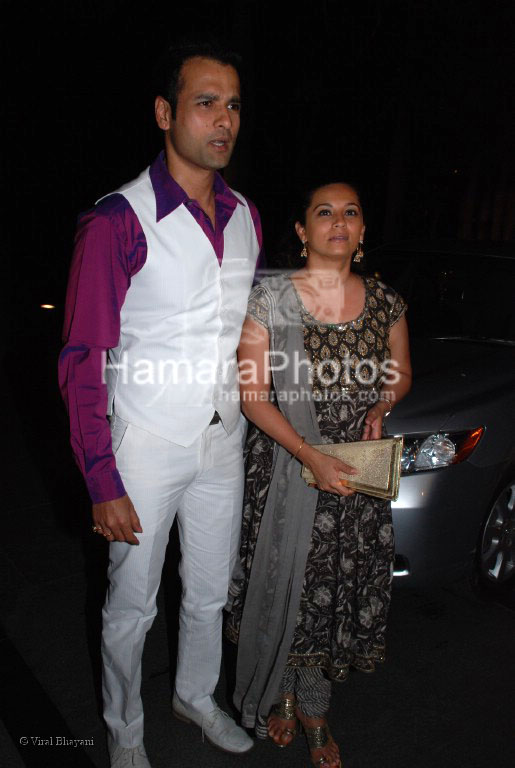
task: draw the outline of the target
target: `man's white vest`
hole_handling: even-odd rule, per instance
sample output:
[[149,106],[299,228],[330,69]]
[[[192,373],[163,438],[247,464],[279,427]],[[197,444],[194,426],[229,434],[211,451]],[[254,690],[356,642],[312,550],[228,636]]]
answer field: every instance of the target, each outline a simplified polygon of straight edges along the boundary
[[191,445],[209,423],[215,410],[219,413],[226,431],[231,434],[238,423],[240,411],[236,354],[259,249],[253,221],[245,198],[234,193],[240,201],[224,230],[224,253],[221,268],[211,242],[183,203],[157,223],[155,196],[147,168],[137,179],[117,191],[128,200],[142,227],[147,243],[147,257],[144,266],[132,278],[121,312],[121,331],[118,347],[109,351],[106,378],[109,395],[109,414],[115,413],[126,421],[165,439],[183,446]]

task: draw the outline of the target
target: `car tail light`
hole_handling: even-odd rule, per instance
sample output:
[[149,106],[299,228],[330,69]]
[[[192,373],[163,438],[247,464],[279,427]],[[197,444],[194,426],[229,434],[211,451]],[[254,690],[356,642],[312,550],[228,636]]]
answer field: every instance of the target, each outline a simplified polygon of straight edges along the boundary
[[401,470],[403,475],[442,468],[461,462],[467,459],[477,445],[484,431],[483,426],[469,431],[428,433],[415,435],[404,435],[404,445],[401,462]]

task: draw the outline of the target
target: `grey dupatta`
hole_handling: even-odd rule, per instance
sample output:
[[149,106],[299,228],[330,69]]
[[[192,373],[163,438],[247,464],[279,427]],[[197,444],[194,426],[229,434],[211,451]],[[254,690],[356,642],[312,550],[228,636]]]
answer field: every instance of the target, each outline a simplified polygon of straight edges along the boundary
[[[276,445],[274,470],[261,523],[240,627],[238,651],[237,674],[234,702],[242,714],[242,722],[245,727],[255,727],[257,716],[266,717],[276,699],[293,637],[298,612],[318,495],[317,491],[308,487],[300,476],[300,464],[283,448]],[[267,293],[271,307],[269,333],[274,386],[281,412],[308,443],[322,443],[319,431],[308,372],[298,300],[291,280],[284,275],[265,279],[260,285]]]

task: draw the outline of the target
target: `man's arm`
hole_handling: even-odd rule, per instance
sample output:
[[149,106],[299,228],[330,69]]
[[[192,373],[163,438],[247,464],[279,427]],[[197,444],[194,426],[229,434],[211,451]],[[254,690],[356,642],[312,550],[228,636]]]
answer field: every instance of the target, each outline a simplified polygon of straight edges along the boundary
[[107,390],[104,380],[106,351],[118,344],[120,332],[120,312],[132,276],[143,266],[146,256],[146,242],[138,221],[127,202],[121,195],[113,195],[79,220],[67,292],[64,331],[65,345],[59,358],[59,381],[62,394],[70,416],[71,443],[76,461],[84,477],[94,505],[94,523],[111,532],[116,539],[138,542],[132,531],[141,529],[116,467],[107,417]]

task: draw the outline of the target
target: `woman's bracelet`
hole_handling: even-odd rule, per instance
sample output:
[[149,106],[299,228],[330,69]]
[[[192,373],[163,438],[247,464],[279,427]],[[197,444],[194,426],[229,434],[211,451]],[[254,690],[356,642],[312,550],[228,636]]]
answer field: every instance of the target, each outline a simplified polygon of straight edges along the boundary
[[305,442],[305,437],[303,436],[301,436],[301,442],[297,450],[293,456],[294,459],[296,459]]
[[388,409],[384,414],[384,418],[390,414],[393,408],[393,404],[391,400],[389,398],[383,397],[380,396],[378,402],[384,402],[388,403],[389,408]]

